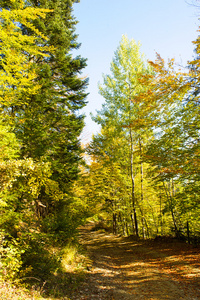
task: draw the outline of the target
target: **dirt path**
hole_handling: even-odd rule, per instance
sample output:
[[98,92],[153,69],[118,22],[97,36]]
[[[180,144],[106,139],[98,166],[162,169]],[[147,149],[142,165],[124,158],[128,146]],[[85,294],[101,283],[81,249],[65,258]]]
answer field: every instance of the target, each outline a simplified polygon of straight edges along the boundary
[[106,299],[109,300],[137,299],[162,300],[170,299],[177,300],[181,299],[194,300],[200,299],[200,254],[198,249],[183,243],[176,243],[170,240],[166,243],[161,240],[148,242],[134,240],[130,238],[119,237],[99,231],[91,231],[91,225],[87,225],[81,229],[80,241],[88,251],[91,263],[85,280],[79,289],[72,297],[73,300],[91,300],[95,299],[102,300]]

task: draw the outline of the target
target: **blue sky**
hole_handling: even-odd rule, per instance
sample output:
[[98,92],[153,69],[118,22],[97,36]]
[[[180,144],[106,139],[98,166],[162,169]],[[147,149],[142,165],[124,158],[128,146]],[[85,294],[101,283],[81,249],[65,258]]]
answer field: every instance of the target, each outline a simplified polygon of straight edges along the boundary
[[140,41],[142,45],[141,50],[145,55],[147,59],[155,60],[155,52],[157,52],[166,60],[169,58],[174,58],[181,64],[186,65],[187,61],[192,59],[194,47],[192,43],[197,37],[197,31],[200,24],[198,17],[200,10],[188,4],[191,0],[80,0],[80,3],[74,4],[74,15],[79,22],[76,27],[76,32],[79,36],[78,40],[82,45],[76,54],[81,54],[83,57],[88,59],[88,66],[84,69],[83,74],[89,77],[89,84],[88,91],[90,94],[87,99],[88,103],[87,107],[84,109],[86,126],[83,135],[85,139],[89,139],[92,134],[97,132],[98,126],[90,119],[90,111],[95,115],[95,111],[100,109],[104,100],[98,93],[98,82],[102,82],[102,74],[108,74],[110,71],[110,64],[116,50],[123,34],[127,35],[129,39]]

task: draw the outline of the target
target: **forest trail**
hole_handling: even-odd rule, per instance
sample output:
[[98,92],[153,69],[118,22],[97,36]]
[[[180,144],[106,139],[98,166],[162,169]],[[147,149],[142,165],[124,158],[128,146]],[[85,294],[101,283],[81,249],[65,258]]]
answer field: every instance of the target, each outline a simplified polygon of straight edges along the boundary
[[128,299],[157,300],[177,300],[181,299],[188,300],[195,300],[200,299],[200,249],[183,243],[178,243],[172,240],[164,241],[161,238],[156,241],[142,241],[131,238],[116,236],[100,231],[92,231],[92,224],[88,224],[80,229],[80,242],[87,250],[91,263],[85,280],[74,294],[71,299],[76,300],[124,300]]

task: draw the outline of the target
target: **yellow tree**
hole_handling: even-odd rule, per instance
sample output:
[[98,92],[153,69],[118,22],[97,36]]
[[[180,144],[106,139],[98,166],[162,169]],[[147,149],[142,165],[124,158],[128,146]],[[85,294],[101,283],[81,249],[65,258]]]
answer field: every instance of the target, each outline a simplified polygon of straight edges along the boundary
[[[25,104],[30,92],[35,93],[41,88],[35,81],[36,76],[35,69],[35,62],[28,57],[37,56],[46,56],[46,51],[53,51],[53,47],[40,46],[35,42],[41,40],[47,41],[46,37],[42,34],[34,27],[33,22],[38,18],[45,18],[46,13],[50,12],[50,10],[40,9],[25,7],[25,1],[21,0],[11,0],[10,2],[12,9],[1,9],[0,14],[0,171],[1,175],[0,182],[0,240],[2,237],[3,245],[0,250],[4,272],[8,278],[14,277],[21,266],[21,255],[26,249],[25,244],[29,242],[31,238],[30,234],[34,234],[34,232],[39,232],[38,213],[37,209],[40,204],[38,197],[38,191],[44,188],[49,197],[52,197],[56,201],[63,196],[60,192],[58,184],[51,179],[50,163],[46,163],[39,161],[36,162],[31,159],[19,159],[20,146],[13,131],[14,123],[12,117],[12,105],[21,106]],[[34,31],[34,36],[24,35],[21,29],[21,24]],[[18,237],[23,235],[23,242],[20,246]]]
[[[17,101],[17,105],[21,104],[20,94],[24,91],[28,97],[29,92],[34,93],[39,89],[39,85],[34,82],[36,75],[34,70],[35,64],[33,60],[28,59],[27,54],[31,55],[39,55],[46,56],[45,52],[49,50],[53,51],[53,48],[47,47],[41,47],[35,42],[40,39],[47,40],[45,36],[33,25],[33,21],[40,17],[41,18],[45,18],[46,14],[51,10],[28,7],[25,7],[25,1],[23,0],[18,1],[12,0],[11,2],[14,9],[2,9],[0,13],[0,87],[0,102],[1,108],[10,107]],[[22,24],[33,31],[35,36],[24,35],[20,27]]]
[[199,130],[200,126],[199,119],[199,99],[200,91],[199,87],[200,77],[199,66],[200,40],[199,36],[194,42],[196,55],[195,59],[188,63],[186,70],[178,68],[174,60],[169,60],[167,65],[158,54],[156,62],[150,62],[154,69],[156,76],[153,78],[143,78],[144,82],[149,81],[149,93],[143,94],[143,96],[149,102],[154,101],[155,109],[153,112],[157,129],[157,133],[146,154],[147,160],[151,162],[155,167],[157,172],[156,177],[163,185],[166,200],[165,202],[166,212],[170,211],[176,235],[179,236],[181,230],[185,228],[186,221],[190,221],[194,230],[199,213],[199,193],[198,193],[200,181],[199,174],[200,167],[199,152],[200,147],[199,140]]

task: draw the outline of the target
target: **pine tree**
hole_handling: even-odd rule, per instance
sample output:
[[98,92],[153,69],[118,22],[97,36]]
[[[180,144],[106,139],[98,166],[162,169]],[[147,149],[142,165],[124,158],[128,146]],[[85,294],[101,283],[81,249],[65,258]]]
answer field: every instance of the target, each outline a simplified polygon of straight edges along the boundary
[[[27,5],[36,8],[46,8],[52,10],[45,19],[38,19],[33,23],[35,27],[48,37],[48,41],[44,43],[41,39],[37,42],[44,47],[52,47],[56,50],[52,52],[47,50],[48,57],[46,58],[40,55],[30,55],[29,60],[35,63],[35,71],[37,75],[35,81],[41,88],[35,93],[25,93],[21,97],[27,100],[22,107],[16,106],[12,106],[12,115],[15,120],[15,133],[21,145],[21,157],[30,157],[37,161],[50,162],[52,174],[51,179],[58,183],[60,190],[63,194],[63,200],[58,202],[51,198],[41,189],[39,196],[39,200],[43,205],[37,208],[39,212],[38,217],[43,219],[54,214],[55,230],[59,230],[59,228],[66,227],[65,218],[68,213],[66,206],[69,202],[72,183],[77,177],[79,170],[79,165],[81,150],[79,139],[80,134],[84,125],[84,118],[80,111],[86,104],[85,100],[86,96],[85,89],[87,85],[87,79],[82,79],[80,74],[86,65],[86,60],[79,56],[72,58],[75,51],[79,46],[75,32],[76,21],[72,15],[72,6],[76,1],[63,0],[47,1],[33,1],[27,1]],[[28,27],[22,26],[23,34],[29,36],[33,34]]]
[[[45,251],[41,242],[40,227],[37,216],[36,209],[41,205],[38,198],[42,188],[49,197],[57,201],[63,198],[58,183],[52,180],[52,172],[50,163],[47,161],[35,161],[30,157],[26,158],[21,155],[21,143],[17,137],[17,125],[26,121],[17,113],[27,106],[30,100],[29,95],[36,95],[40,89],[40,84],[36,81],[37,75],[34,61],[29,57],[36,57],[47,58],[49,53],[53,51],[53,47],[46,46],[42,46],[42,42],[46,44],[47,38],[32,24],[38,19],[44,19],[49,10],[39,8],[27,7],[25,9],[23,0],[13,0],[9,1],[1,1],[2,7],[0,14],[0,33],[1,37],[0,50],[0,171],[1,175],[0,180],[0,252],[2,269],[0,275],[7,279],[14,279],[22,266],[25,268],[25,261],[29,258],[29,266],[35,264],[37,259],[43,259]],[[21,26],[25,26],[32,31],[32,35],[25,35],[22,33]],[[30,254],[35,255],[34,259],[30,258]],[[47,259],[49,263],[48,251],[46,251]]]
[[[2,117],[8,121],[17,140],[18,150],[18,157],[21,165],[23,160],[30,161],[30,165],[40,169],[38,176],[30,174],[30,181],[35,182],[37,192],[32,194],[33,211],[40,227],[43,231],[52,233],[62,230],[71,235],[71,228],[75,228],[77,224],[73,224],[72,215],[70,211],[70,203],[73,199],[72,194],[72,186],[79,173],[79,163],[81,159],[81,149],[79,139],[80,134],[84,125],[84,117],[81,113],[81,108],[86,105],[86,96],[85,89],[87,85],[87,79],[81,78],[82,69],[86,66],[86,60],[79,56],[73,57],[75,51],[79,46],[75,32],[76,21],[72,15],[72,8],[75,1],[62,0],[54,1],[8,1],[1,1],[2,11],[1,15],[7,17],[6,22],[2,21],[1,26],[2,37],[1,50],[1,77],[0,81],[1,105]],[[15,201],[24,205],[17,206],[18,212],[25,206],[25,193],[17,193],[18,197]],[[48,168],[48,181],[41,179]],[[29,184],[22,178],[24,185]],[[27,201],[27,209],[31,208]],[[44,165],[44,173],[41,169]],[[57,197],[54,192],[56,188]],[[51,184],[46,185],[47,181]]]

